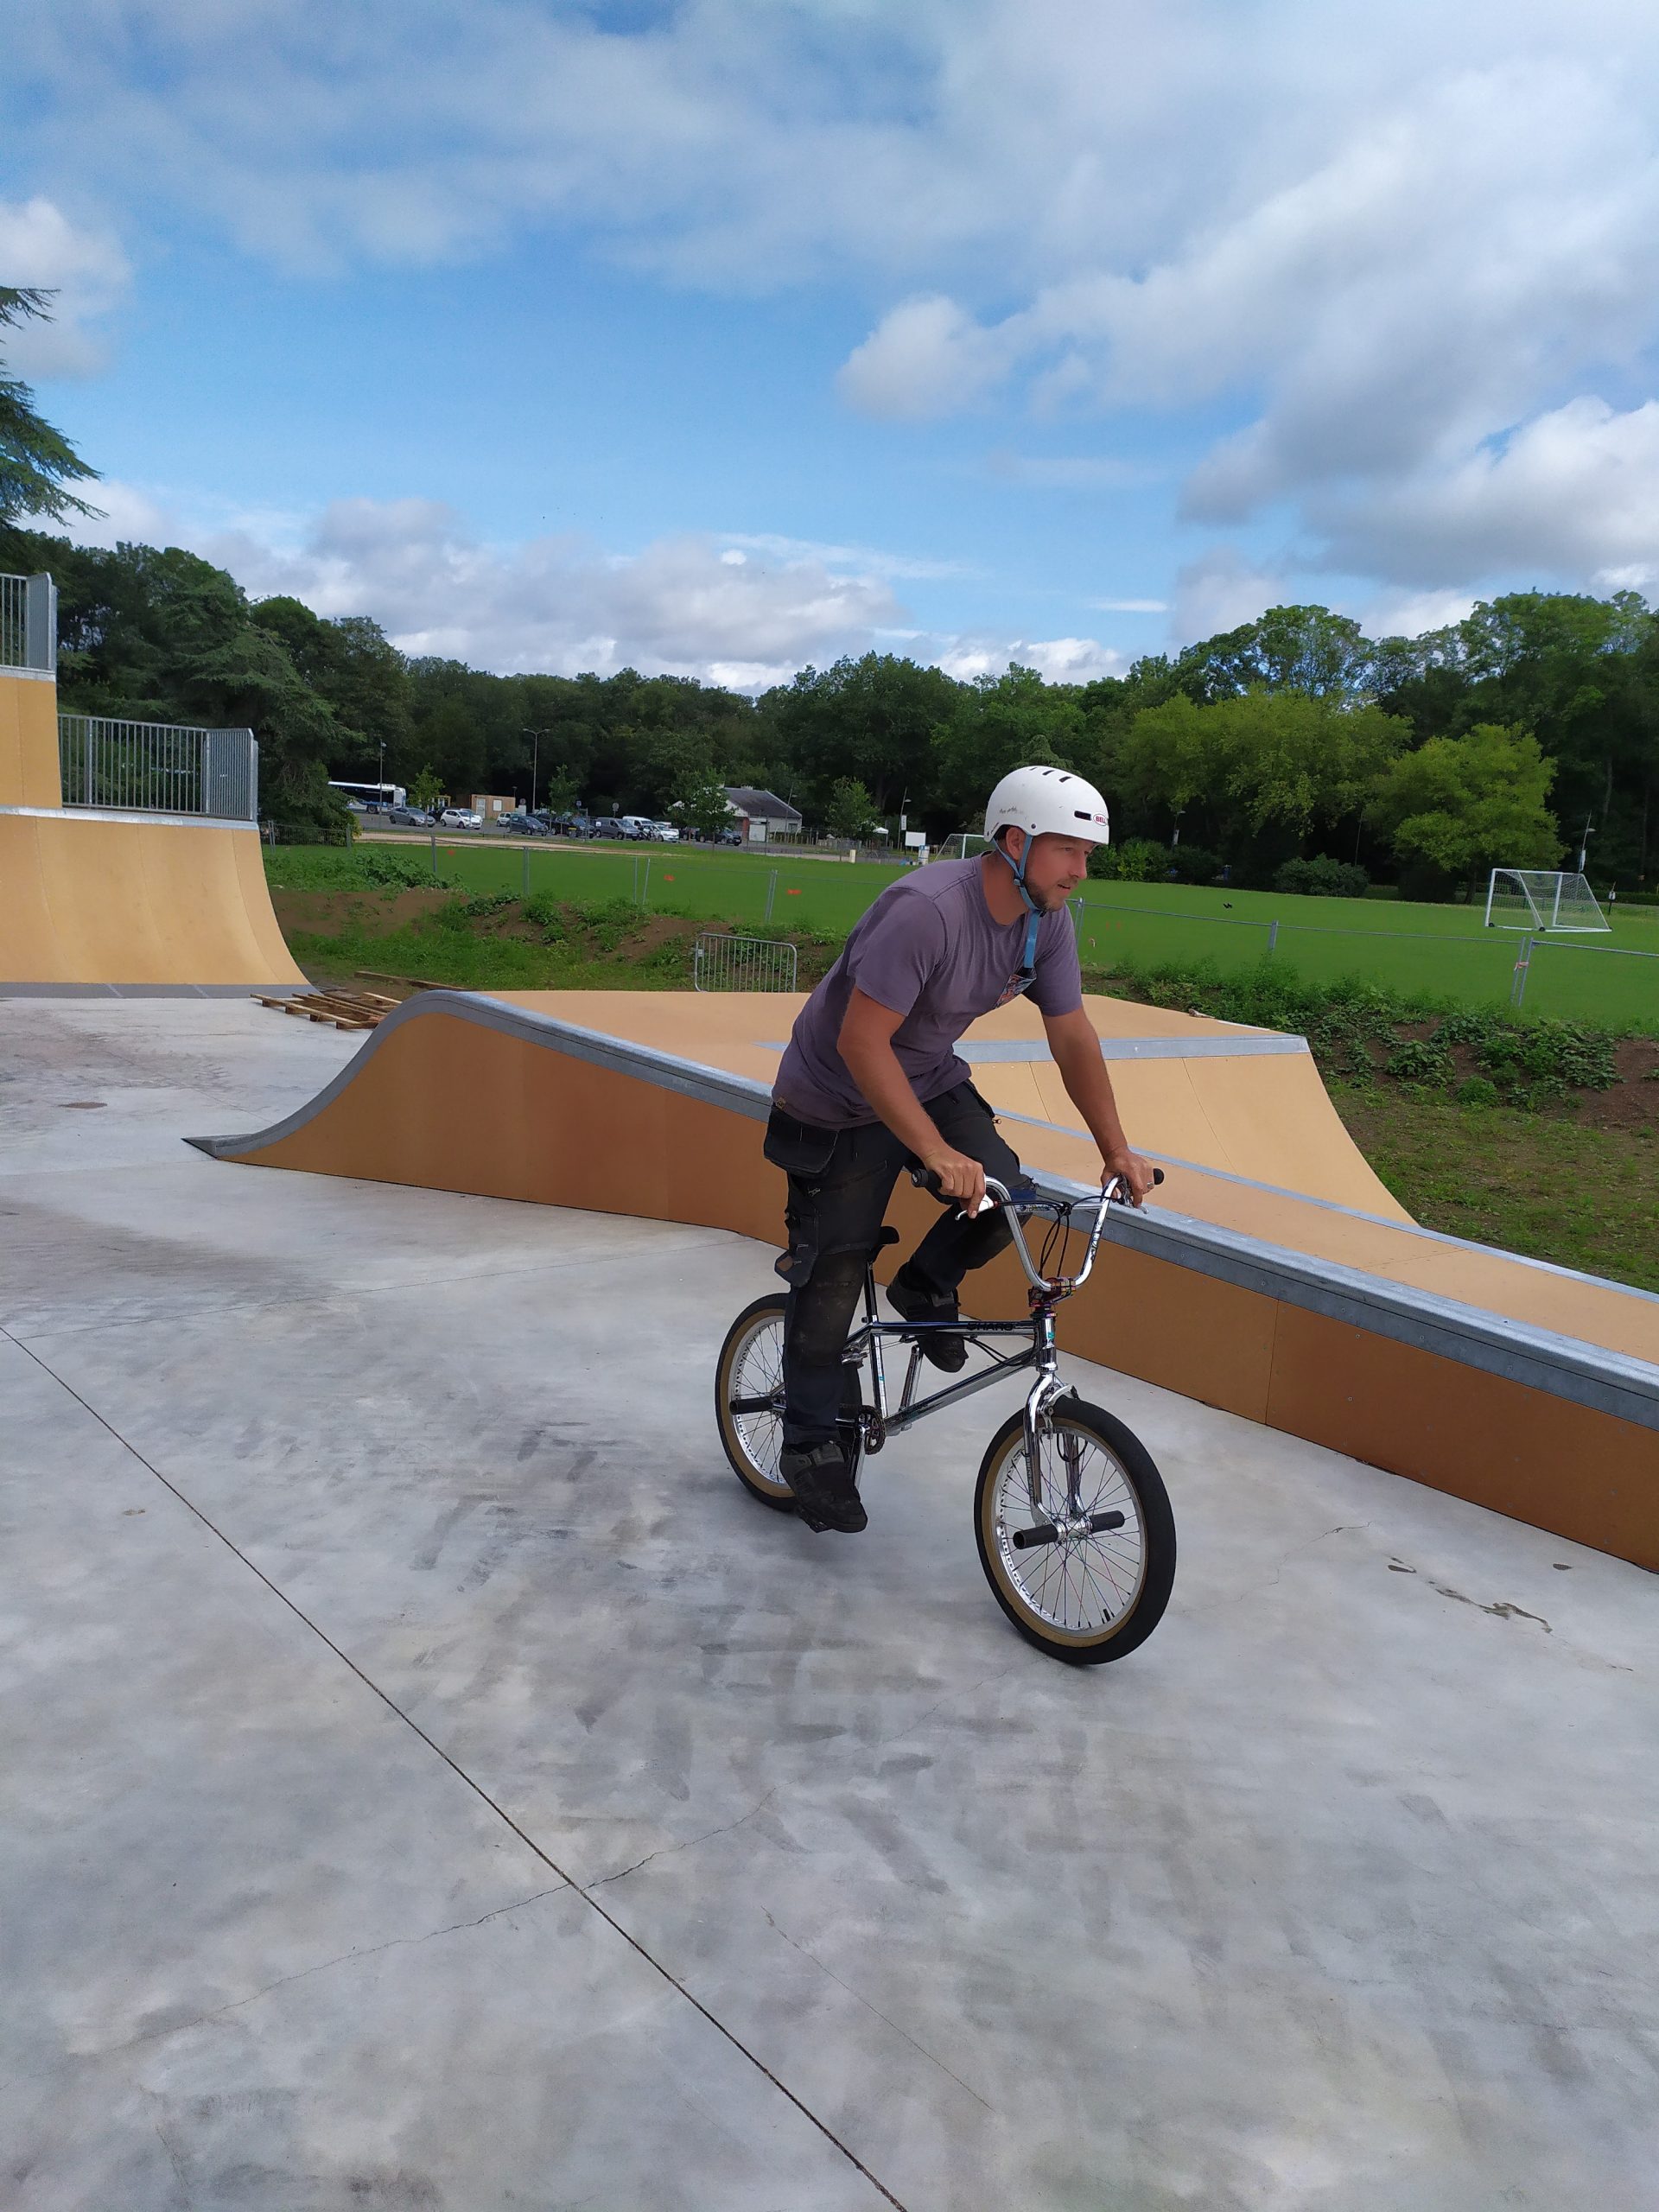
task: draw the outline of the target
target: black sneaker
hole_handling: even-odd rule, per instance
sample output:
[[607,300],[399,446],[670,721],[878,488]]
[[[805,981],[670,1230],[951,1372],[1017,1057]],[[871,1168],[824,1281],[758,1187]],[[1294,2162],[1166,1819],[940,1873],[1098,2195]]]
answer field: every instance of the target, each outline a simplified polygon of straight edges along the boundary
[[780,1460],[780,1473],[795,1495],[798,1516],[814,1531],[860,1532],[868,1526],[868,1517],[840,1443],[833,1440],[810,1447],[784,1446]]
[[[918,1287],[901,1267],[887,1287],[888,1300],[903,1319],[919,1322],[953,1323],[959,1319],[958,1302],[953,1296],[942,1297]],[[959,1372],[966,1363],[967,1350],[963,1337],[930,1331],[918,1337],[926,1359],[945,1372]]]

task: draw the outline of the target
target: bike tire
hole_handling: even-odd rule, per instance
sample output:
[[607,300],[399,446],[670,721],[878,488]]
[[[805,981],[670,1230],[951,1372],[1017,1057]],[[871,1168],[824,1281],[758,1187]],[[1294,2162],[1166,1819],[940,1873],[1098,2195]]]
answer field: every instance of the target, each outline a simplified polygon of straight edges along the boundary
[[[999,1605],[1021,1636],[1050,1656],[1073,1665],[1099,1664],[1126,1656],[1147,1640],[1161,1619],[1172,1592],[1176,1564],[1176,1532],[1167,1491],[1149,1452],[1130,1430],[1104,1409],[1070,1395],[1054,1402],[1044,1421],[1044,1437],[1053,1439],[1060,1501],[1065,1497],[1064,1436],[1091,1452],[1086,1510],[1124,1514],[1123,1528],[1020,1548],[1012,1539],[1054,1523],[1036,1519],[1027,1486],[1023,1413],[1016,1413],[995,1433],[982,1461],[975,1494],[975,1529],[982,1566]],[[1054,1493],[1051,1471],[1046,1460],[1039,1465],[1045,1497]]]
[[[718,1356],[715,1387],[715,1413],[721,1444],[734,1472],[752,1496],[776,1511],[794,1513],[795,1496],[778,1471],[782,1437],[781,1419],[782,1340],[785,1297],[773,1293],[755,1300],[732,1323]],[[776,1415],[734,1410],[734,1402],[753,1398],[772,1383],[775,1374]]]

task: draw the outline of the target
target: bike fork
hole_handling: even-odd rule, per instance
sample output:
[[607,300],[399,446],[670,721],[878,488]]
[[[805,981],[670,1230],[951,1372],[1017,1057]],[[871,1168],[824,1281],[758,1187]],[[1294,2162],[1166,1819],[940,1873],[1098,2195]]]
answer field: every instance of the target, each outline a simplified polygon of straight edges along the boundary
[[[1052,1313],[1045,1309],[1034,1316],[1040,1330],[1034,1361],[1039,1371],[1024,1405],[1024,1425],[1028,1493],[1034,1514],[1041,1521],[1047,1510],[1042,1491],[1040,1446],[1043,1430],[1048,1424],[1054,1402],[1066,1393],[1058,1376]],[[1074,1514],[1078,1510],[1077,1497],[1078,1476],[1074,1447],[1067,1456],[1068,1509]]]

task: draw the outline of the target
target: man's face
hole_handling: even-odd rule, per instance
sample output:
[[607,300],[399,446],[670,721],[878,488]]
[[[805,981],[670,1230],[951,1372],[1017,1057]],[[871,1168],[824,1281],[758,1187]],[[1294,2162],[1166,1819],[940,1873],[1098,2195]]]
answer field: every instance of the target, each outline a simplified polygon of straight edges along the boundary
[[[1060,909],[1084,880],[1091,843],[1088,841],[1057,834],[1042,834],[1032,840],[1025,880],[1034,904],[1046,912]],[[1024,833],[1015,830],[1008,834],[1007,849],[1017,863],[1024,841]]]

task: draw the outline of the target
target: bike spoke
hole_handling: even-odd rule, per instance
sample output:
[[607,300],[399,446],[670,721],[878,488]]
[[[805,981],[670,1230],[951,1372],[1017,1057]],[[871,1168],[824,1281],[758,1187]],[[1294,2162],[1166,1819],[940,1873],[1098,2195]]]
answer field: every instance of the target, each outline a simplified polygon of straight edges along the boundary
[[[999,1471],[994,1497],[1001,1567],[1020,1601],[1041,1622],[1067,1636],[1097,1637],[1133,1605],[1145,1569],[1145,1537],[1136,1495],[1122,1470],[1090,1433],[1069,1427],[1061,1414],[1045,1425],[1039,1440],[1036,1479],[1033,1484],[1025,1443],[1016,1441]],[[1011,1544],[1013,1532],[1031,1525],[1033,1489],[1042,1502],[1035,1521],[1065,1525],[1074,1495],[1083,1516],[1121,1511],[1124,1524],[1116,1530],[1093,1531],[1018,1551]]]

